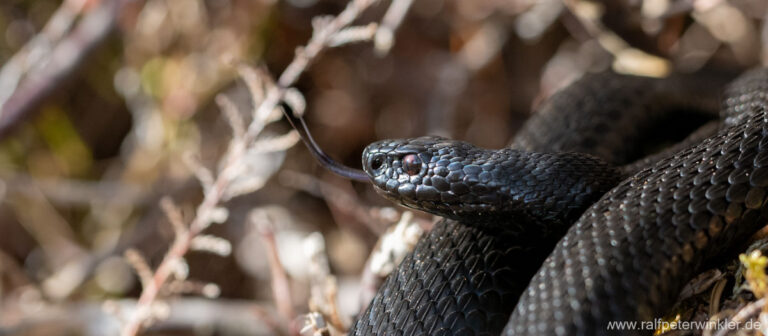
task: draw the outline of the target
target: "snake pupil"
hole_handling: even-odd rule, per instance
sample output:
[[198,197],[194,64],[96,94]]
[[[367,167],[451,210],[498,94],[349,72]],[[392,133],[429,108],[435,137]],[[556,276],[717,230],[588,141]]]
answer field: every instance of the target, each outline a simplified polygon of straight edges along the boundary
[[415,175],[419,173],[421,169],[421,161],[416,154],[408,154],[402,158],[403,168],[408,175]]

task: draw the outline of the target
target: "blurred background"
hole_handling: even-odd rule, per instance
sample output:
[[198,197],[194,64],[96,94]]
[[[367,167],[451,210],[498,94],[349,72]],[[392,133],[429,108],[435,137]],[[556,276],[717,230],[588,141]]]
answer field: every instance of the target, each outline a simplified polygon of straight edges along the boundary
[[[0,335],[114,335],[142,290],[136,254],[153,269],[161,262],[175,235],[160,205],[164,195],[173,199],[187,222],[204,196],[189,155],[214,171],[228,146],[232,133],[215,99],[223,94],[241,110],[250,110],[252,92],[240,77],[263,70],[276,76],[292,61],[296,48],[311,39],[313,17],[339,14],[348,2],[341,0],[5,0],[0,3],[0,302]],[[417,0],[411,4],[387,54],[362,42],[324,52],[295,85],[306,99],[306,120],[318,143],[334,158],[358,168],[363,147],[374,140],[436,134],[464,140],[489,148],[503,147],[539,102],[586,72],[607,70],[650,76],[712,68],[736,72],[767,62],[768,2],[760,0],[617,0],[601,2],[574,0]],[[294,334],[315,317],[343,330],[362,307],[377,281],[366,278],[365,264],[380,237],[402,212],[376,195],[370,187],[337,178],[318,166],[302,145],[255,155],[249,166],[248,192],[225,201],[226,221],[205,231],[230,242],[217,251],[191,251],[184,256],[189,288],[169,291],[155,313],[157,320],[145,333],[183,335],[247,335]],[[390,5],[380,0],[356,21],[362,24],[379,21]],[[280,120],[267,126],[260,137],[280,136],[291,128]],[[432,217],[416,213],[415,231],[429,229]],[[331,291],[317,300],[316,287]],[[282,282],[289,291],[275,290],[275,281]]]

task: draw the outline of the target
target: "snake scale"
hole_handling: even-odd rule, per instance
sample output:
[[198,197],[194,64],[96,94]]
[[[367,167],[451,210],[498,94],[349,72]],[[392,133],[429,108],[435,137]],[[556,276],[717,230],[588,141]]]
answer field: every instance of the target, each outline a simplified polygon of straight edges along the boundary
[[[745,73],[725,87],[723,79],[705,80],[692,76],[675,76],[661,80],[604,73],[586,76],[548,99],[517,135],[510,148],[489,151],[464,142],[435,137],[379,141],[368,146],[363,153],[363,168],[377,192],[396,203],[447,218],[421,239],[413,251],[388,278],[350,331],[351,335],[563,335],[650,334],[654,330],[610,331],[607,325],[612,321],[649,321],[666,313],[681,289],[708,259],[743,243],[768,220],[768,111],[768,70],[760,69]],[[652,156],[648,146],[656,138],[680,132],[669,125],[684,125],[690,137],[678,136],[672,148]],[[714,127],[695,128],[713,119],[720,119]]]

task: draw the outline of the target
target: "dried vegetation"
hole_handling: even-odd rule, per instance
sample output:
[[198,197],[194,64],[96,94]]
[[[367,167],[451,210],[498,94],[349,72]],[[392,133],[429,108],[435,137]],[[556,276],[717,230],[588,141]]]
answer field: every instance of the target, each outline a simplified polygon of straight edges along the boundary
[[[759,0],[502,0],[451,1],[447,0],[285,0],[11,0],[0,3],[0,326],[0,335],[134,335],[139,334],[340,335],[371,297],[379,283],[434,219],[394,209],[365,186],[339,179],[320,169],[298,143],[298,135],[280,120],[282,103],[305,115],[319,143],[338,160],[357,167],[363,146],[376,139],[438,134],[464,139],[486,147],[502,147],[536,104],[586,72],[607,69],[650,76],[712,68],[736,72],[768,61],[766,49],[768,4]],[[669,321],[766,321],[766,259],[759,252],[767,247],[764,234],[755,236],[746,255],[714,265],[689,284]],[[730,331],[703,331],[692,334],[723,335]],[[671,327],[658,333],[689,334]]]

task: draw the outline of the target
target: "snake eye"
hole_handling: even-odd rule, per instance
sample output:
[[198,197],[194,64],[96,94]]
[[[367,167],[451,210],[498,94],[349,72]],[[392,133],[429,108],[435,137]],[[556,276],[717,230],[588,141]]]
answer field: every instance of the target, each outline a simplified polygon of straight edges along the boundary
[[375,171],[380,169],[384,164],[384,156],[382,155],[374,155],[369,161],[369,166],[372,171]]
[[414,175],[418,174],[421,170],[422,163],[420,158],[415,154],[408,154],[402,158],[402,163],[404,171],[409,175]]

